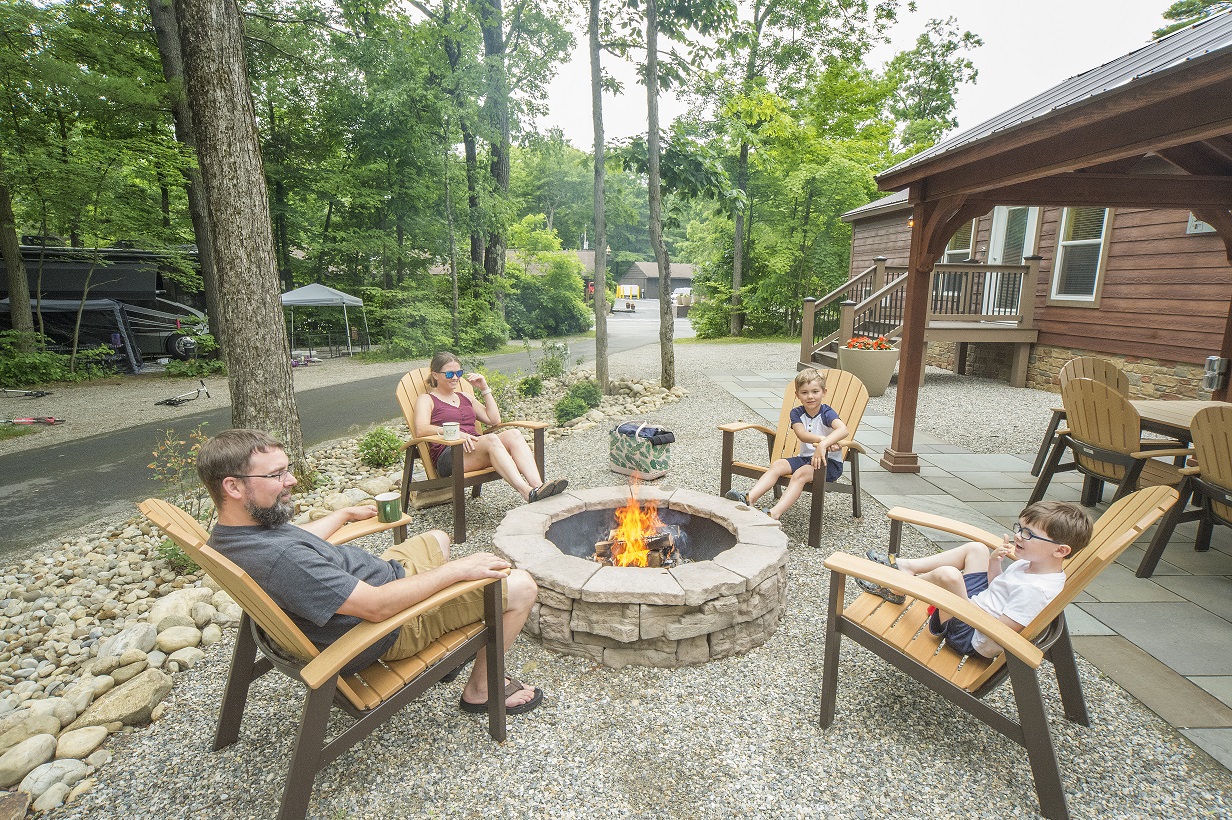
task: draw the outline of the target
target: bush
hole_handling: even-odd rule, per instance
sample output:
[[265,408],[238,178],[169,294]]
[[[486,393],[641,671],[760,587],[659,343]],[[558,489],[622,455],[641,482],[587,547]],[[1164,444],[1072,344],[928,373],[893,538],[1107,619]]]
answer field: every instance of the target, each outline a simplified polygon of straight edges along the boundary
[[367,466],[376,467],[389,467],[397,461],[402,443],[398,436],[388,428],[381,426],[367,433],[360,441],[358,447],[361,462]]
[[595,408],[599,406],[602,400],[602,392],[598,386],[594,381],[586,380],[573,385],[566,394],[580,399],[590,408]]
[[582,399],[572,395],[567,395],[555,404],[555,416],[558,425],[562,426],[568,422],[583,415],[587,412],[588,408],[586,404]]
[[0,383],[13,387],[23,387],[60,381],[82,381],[103,376],[106,359],[115,353],[109,346],[78,349],[76,371],[70,371],[70,356],[40,349],[52,341],[42,334],[9,330],[0,332]]
[[558,336],[584,332],[590,329],[594,315],[584,301],[582,275],[585,270],[572,252],[539,252],[535,253],[519,253],[507,268],[511,289],[506,300],[506,318],[515,337],[531,337]]
[[543,387],[542,379],[538,376],[529,376],[522,379],[518,385],[518,392],[520,396],[531,398],[539,396],[542,393]]
[[559,378],[564,375],[569,352],[567,343],[561,342],[550,342],[544,341],[542,348],[542,356],[536,364],[536,370],[542,378]]
[[158,553],[178,575],[188,575],[197,573],[201,568],[171,539],[164,539],[156,549]]
[[218,359],[208,359],[198,358],[189,360],[183,360],[171,359],[164,367],[164,376],[169,377],[190,377],[197,378],[226,373],[226,366],[224,362]]

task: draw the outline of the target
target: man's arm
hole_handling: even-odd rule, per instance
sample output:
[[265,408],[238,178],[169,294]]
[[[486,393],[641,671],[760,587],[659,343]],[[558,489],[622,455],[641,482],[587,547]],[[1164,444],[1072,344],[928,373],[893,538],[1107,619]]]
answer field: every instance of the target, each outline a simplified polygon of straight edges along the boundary
[[374,517],[377,513],[376,507],[372,505],[362,505],[344,508],[333,512],[321,518],[298,526],[303,529],[323,539],[327,539],[345,524],[355,521],[365,520]]
[[338,614],[349,615],[373,622],[382,621],[459,581],[507,577],[511,566],[508,562],[490,553],[477,553],[445,564],[427,572],[405,577],[376,587],[360,580],[354,590],[338,610]]

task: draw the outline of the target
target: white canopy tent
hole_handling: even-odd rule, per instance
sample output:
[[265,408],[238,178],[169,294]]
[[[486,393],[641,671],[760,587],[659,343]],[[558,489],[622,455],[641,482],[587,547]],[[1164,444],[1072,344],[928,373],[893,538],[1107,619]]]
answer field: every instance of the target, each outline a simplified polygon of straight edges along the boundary
[[347,310],[348,306],[360,306],[363,319],[365,338],[369,336],[362,299],[345,293],[321,284],[310,284],[281,295],[282,306],[291,308],[292,347],[294,344],[294,308],[308,306],[342,307],[346,329],[348,355],[353,354],[349,321]]

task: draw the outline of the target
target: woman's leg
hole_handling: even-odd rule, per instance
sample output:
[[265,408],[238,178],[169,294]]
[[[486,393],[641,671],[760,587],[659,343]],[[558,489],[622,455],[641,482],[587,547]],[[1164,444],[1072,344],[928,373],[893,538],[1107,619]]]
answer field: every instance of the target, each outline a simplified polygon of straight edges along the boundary
[[524,500],[529,500],[530,491],[540,484],[531,486],[523,476],[513,458],[499,437],[495,435],[484,435],[476,438],[474,451],[464,454],[465,468],[469,470],[480,469],[490,466],[516,491],[521,495]]
[[813,475],[813,468],[810,464],[806,464],[792,474],[789,484],[782,496],[769,512],[770,517],[778,520],[801,496],[804,486],[812,481]]
[[532,487],[538,487],[543,484],[543,478],[539,473],[532,449],[518,430],[514,429],[507,429],[497,435],[500,440],[510,454],[521,474]]

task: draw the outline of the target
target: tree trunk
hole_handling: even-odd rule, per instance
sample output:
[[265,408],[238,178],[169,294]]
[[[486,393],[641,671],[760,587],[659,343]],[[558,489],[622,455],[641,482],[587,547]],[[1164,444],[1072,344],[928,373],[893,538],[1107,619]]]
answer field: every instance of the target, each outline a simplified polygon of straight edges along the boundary
[[239,6],[232,2],[216,3],[209,0],[175,0],[188,96],[191,107],[202,174],[212,218],[223,315],[222,332],[233,405],[232,424],[236,427],[266,430],[283,441],[294,470],[301,475],[306,471],[301,428],[295,400],[270,217],[269,205],[243,45],[243,29]]
[[[150,0],[149,5],[164,76],[171,91],[170,102],[176,140],[190,149],[195,157],[196,152],[191,111],[183,90],[183,63],[174,8],[170,0]],[[201,273],[209,326],[221,348],[222,312],[218,281],[213,261],[213,244],[209,213],[199,167],[195,166],[185,171],[188,206],[196,240],[198,263]]]
[[449,265],[451,284],[451,338],[455,351],[460,345],[459,306],[459,290],[457,256],[457,249],[450,182],[449,181],[449,159],[448,138],[442,142],[445,146],[444,155],[443,175],[448,236]]
[[13,330],[27,333],[16,341],[21,352],[31,352],[35,347],[33,319],[30,306],[28,277],[22,257],[10,192],[7,183],[2,157],[0,157],[0,257],[5,262],[7,285],[10,302],[10,316]]
[[[744,216],[744,197],[736,208],[734,223],[731,311],[729,327],[731,336],[739,336],[743,329],[743,316],[741,293],[743,274],[745,221]],[[737,185],[740,192],[747,197],[748,181],[748,165],[749,145],[742,140],[740,147],[737,169]]]
[[605,143],[602,98],[600,23],[601,0],[590,0],[589,36],[593,127],[594,133],[594,177],[593,206],[595,222],[594,306],[596,334],[596,380],[604,394],[610,391],[606,297],[607,267],[606,250],[605,189]]
[[[484,41],[486,76],[486,93],[485,106],[488,110],[490,126],[495,138],[490,145],[490,172],[497,187],[496,193],[499,198],[507,195],[510,181],[510,144],[509,91],[505,68],[506,45],[503,27],[503,12],[501,0],[479,0],[479,19]],[[505,259],[506,239],[504,225],[497,223],[489,229],[484,261],[485,275],[489,281],[497,281],[503,276]]]
[[466,174],[468,194],[467,203],[468,207],[471,269],[472,276],[481,276],[484,269],[484,247],[481,229],[478,173],[478,164],[476,138],[463,123],[462,129],[466,166]]
[[649,227],[651,243],[657,262],[660,286],[659,291],[661,362],[661,385],[668,390],[675,386],[673,337],[674,325],[670,295],[671,287],[670,264],[662,233],[660,150],[657,61],[657,0],[646,0],[646,43],[647,47],[646,76],[648,111],[648,165]]

